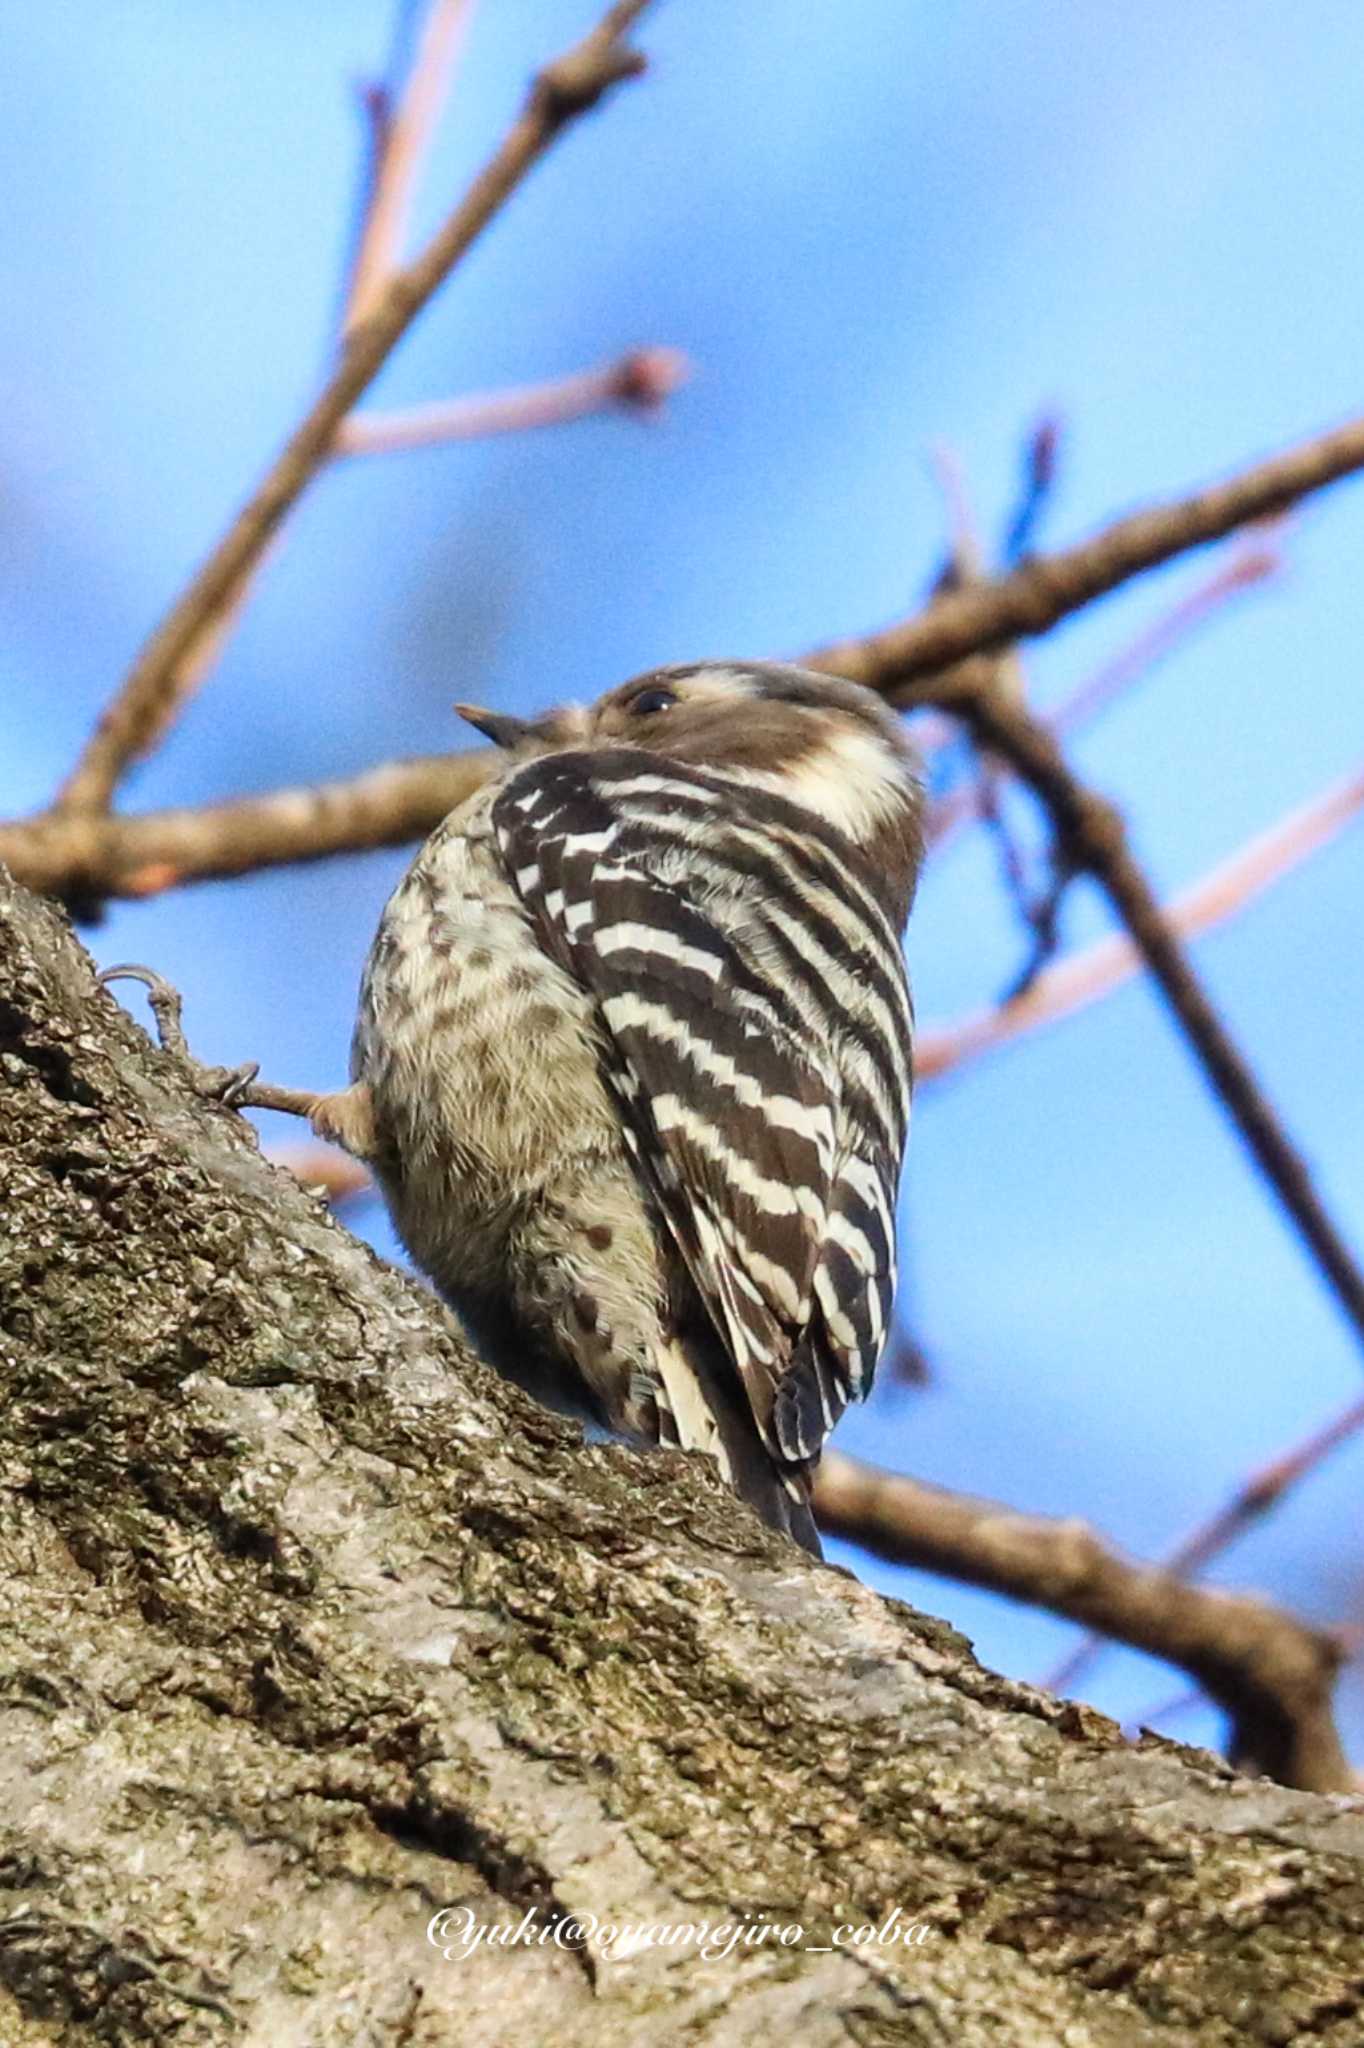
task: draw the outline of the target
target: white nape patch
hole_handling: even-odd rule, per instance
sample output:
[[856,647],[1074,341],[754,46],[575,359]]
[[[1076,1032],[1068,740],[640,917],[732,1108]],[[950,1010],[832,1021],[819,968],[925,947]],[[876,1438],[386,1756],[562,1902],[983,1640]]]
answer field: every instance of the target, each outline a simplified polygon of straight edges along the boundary
[[874,733],[840,720],[812,752],[787,771],[744,769],[743,780],[810,809],[860,845],[904,809],[907,796],[905,763]]

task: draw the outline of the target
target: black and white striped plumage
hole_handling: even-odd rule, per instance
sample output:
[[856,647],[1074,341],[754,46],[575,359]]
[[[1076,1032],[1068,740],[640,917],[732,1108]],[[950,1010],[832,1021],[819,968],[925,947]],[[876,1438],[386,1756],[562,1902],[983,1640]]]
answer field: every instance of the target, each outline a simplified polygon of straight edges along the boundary
[[354,1079],[371,1094],[381,1181],[412,1253],[453,1300],[499,1328],[503,1362],[536,1391],[629,1437],[706,1449],[766,1518],[818,1549],[807,1501],[813,1462],[846,1403],[866,1393],[886,1334],[895,1282],[895,1201],[909,1112],[913,1018],[899,943],[919,857],[917,781],[894,714],[857,686],[773,665],[713,665],[652,673],[600,702],[529,725],[473,713],[510,751],[506,772],[438,828],[388,907],[368,965],[354,1052]]

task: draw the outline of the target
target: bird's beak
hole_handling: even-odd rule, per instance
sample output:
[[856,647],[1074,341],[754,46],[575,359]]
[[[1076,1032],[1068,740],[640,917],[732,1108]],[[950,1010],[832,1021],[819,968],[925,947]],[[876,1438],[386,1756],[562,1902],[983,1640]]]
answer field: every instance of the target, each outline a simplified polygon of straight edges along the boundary
[[530,737],[533,730],[532,722],[509,715],[485,710],[475,706],[457,703],[452,707],[459,716],[499,747],[513,749]]

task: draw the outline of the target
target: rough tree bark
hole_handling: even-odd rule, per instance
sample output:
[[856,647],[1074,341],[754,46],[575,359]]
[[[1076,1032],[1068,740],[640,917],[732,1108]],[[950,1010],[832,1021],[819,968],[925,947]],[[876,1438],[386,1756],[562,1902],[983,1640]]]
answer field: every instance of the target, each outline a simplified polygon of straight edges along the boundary
[[[696,1461],[588,1447],[489,1373],[440,1307],[347,1235],[95,987],[90,964],[58,916],[0,876],[0,1357],[4,1373],[0,1699],[0,2043],[298,2044],[587,2043],[889,2042],[1087,2048],[1255,2042],[1357,2044],[1364,2034],[1364,1807],[1238,1779],[1213,1758],[1157,1741],[1130,1748],[1106,1720],[985,1673],[957,1634],[770,1539]],[[488,1924],[729,1920],[804,1924],[803,1947],[741,1946],[720,1960],[654,1946],[608,1960],[602,1943],[489,1947],[449,1962],[425,1938],[435,1909],[460,1902]],[[882,1922],[892,1907],[933,1930],[921,1945],[828,1946],[839,1923]]]

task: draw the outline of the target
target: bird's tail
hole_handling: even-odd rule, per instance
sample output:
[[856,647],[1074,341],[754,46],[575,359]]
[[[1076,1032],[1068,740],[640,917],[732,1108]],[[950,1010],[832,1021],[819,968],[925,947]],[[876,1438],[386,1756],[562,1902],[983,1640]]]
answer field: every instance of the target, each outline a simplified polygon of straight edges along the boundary
[[824,1556],[810,1505],[813,1464],[778,1463],[763,1443],[736,1370],[713,1333],[690,1330],[664,1346],[658,1362],[664,1387],[657,1395],[662,1439],[684,1449],[699,1449],[714,1458],[731,1487],[771,1527],[787,1535],[817,1560]]

